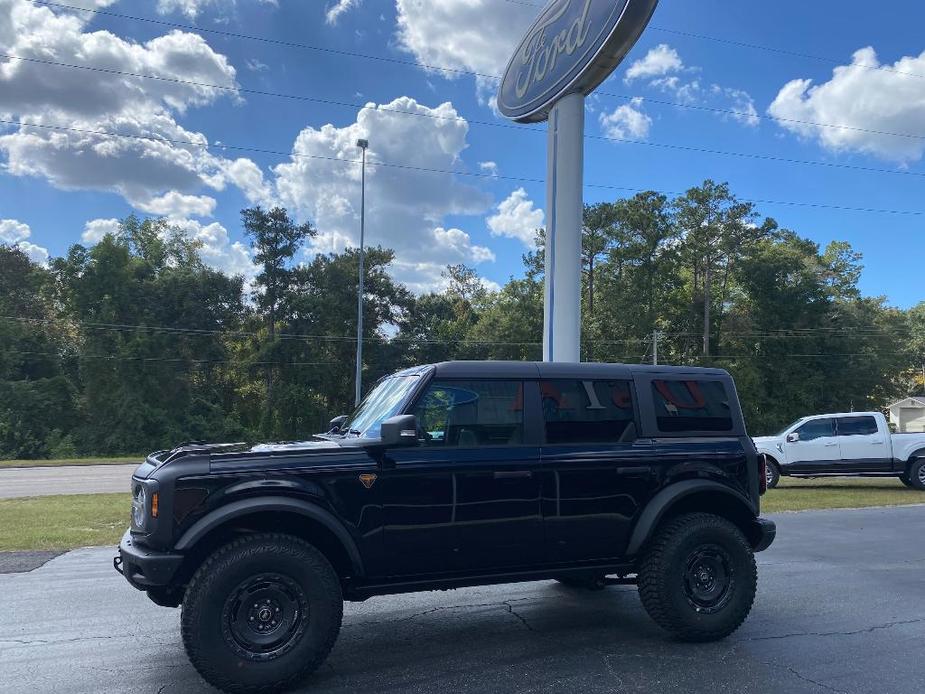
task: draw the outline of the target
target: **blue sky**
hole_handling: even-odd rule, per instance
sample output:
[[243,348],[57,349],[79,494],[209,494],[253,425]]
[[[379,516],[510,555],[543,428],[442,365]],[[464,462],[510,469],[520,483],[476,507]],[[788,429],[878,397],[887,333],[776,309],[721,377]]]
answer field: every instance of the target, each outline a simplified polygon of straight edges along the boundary
[[[0,119],[32,125],[0,125],[0,241],[22,244],[36,259],[64,253],[72,242],[91,243],[129,212],[167,216],[203,242],[206,261],[230,271],[252,271],[237,212],[248,204],[283,204],[321,232],[308,253],[340,249],[356,241],[359,182],[355,138],[369,137],[371,161],[431,169],[437,173],[383,166],[370,168],[368,241],[397,249],[396,276],[418,292],[439,285],[442,266],[460,261],[475,266],[485,279],[499,284],[521,272],[520,255],[527,250],[532,228],[544,222],[545,137],[540,126],[511,126],[491,109],[495,82],[463,73],[497,74],[539,7],[513,0],[164,0],[71,0],[102,13],[86,13],[23,0],[0,0],[0,53],[29,61],[0,57]],[[728,181],[741,198],[832,206],[812,207],[761,202],[758,211],[820,244],[845,239],[864,255],[863,291],[905,308],[922,300],[923,216],[839,210],[834,207],[923,212],[925,134],[925,7],[910,0],[878,4],[826,1],[765,3],[662,0],[649,29],[618,71],[588,101],[585,181],[589,184],[679,192],[707,178]],[[813,165],[681,150],[678,146],[804,161]],[[589,186],[585,201],[612,199],[627,192]],[[116,75],[51,65],[38,60],[116,70]],[[414,62],[453,68],[452,74],[417,67]],[[306,97],[310,100],[253,94],[253,90]],[[193,147],[193,142],[230,145],[230,149]],[[255,35],[279,43],[252,40],[220,33]],[[99,132],[130,134],[137,139],[104,137]],[[741,46],[755,43],[781,52]],[[153,80],[118,73],[161,77]]]

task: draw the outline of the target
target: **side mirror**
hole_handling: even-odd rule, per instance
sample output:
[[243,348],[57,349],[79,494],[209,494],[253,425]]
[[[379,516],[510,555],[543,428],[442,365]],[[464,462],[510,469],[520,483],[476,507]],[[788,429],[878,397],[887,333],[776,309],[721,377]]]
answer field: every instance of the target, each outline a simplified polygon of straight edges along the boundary
[[345,424],[348,419],[348,415],[341,415],[334,418],[329,422],[330,429],[328,430],[332,432],[336,431],[340,431],[343,424]]
[[417,418],[413,415],[400,415],[389,418],[383,421],[381,425],[381,439],[383,444],[387,447],[409,447],[418,445],[417,428]]
[[799,441],[800,437],[799,433],[795,432],[794,432],[786,436],[786,442],[791,443],[795,443]]

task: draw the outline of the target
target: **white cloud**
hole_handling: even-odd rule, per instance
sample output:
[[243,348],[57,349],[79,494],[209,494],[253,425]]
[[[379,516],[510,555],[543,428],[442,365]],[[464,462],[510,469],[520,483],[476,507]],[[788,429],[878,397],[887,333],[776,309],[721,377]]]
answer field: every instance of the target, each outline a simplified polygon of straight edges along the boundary
[[14,245],[30,237],[31,231],[29,225],[13,219],[0,219],[0,242],[9,245]]
[[170,224],[183,230],[192,239],[201,243],[199,254],[205,264],[231,275],[242,275],[248,280],[252,280],[258,271],[248,247],[240,241],[231,241],[226,228],[218,222],[204,224],[196,220],[184,219],[169,219]]
[[496,162],[492,161],[484,161],[479,163],[479,167],[482,172],[490,175],[493,177],[497,177],[499,172],[499,168]]
[[514,191],[496,207],[497,212],[486,220],[492,235],[508,237],[520,240],[526,246],[530,248],[534,247],[536,230],[544,225],[544,213],[542,209],[535,208],[533,201],[528,198],[526,191],[522,187]]
[[[163,77],[168,81],[145,80],[116,74],[83,72],[17,60],[0,61],[0,114],[29,123],[0,136],[0,153],[6,154],[6,174],[42,177],[59,188],[102,190],[118,193],[140,210],[153,211],[164,205],[162,198],[169,194],[191,196],[203,187],[220,191],[231,179],[224,170],[233,164],[211,154],[204,146],[209,142],[203,134],[186,130],[175,119],[189,108],[206,105],[229,93],[227,89],[169,82],[174,79],[212,84],[231,89],[236,86],[236,72],[225,56],[215,52],[200,35],[176,30],[142,43],[126,40],[107,31],[86,31],[87,15],[38,6],[26,0],[0,0],[0,51],[27,58],[45,59]],[[107,137],[93,132],[117,133],[125,137]],[[188,213],[202,214],[202,195],[197,209]],[[102,6],[106,0],[96,0],[96,6]],[[165,213],[184,212],[164,208]]]
[[663,76],[670,73],[679,72],[684,69],[684,64],[678,52],[667,44],[661,44],[652,49],[642,58],[632,63],[626,72],[625,81],[630,82],[637,79],[643,79]]
[[120,220],[113,218],[108,219],[100,218],[98,219],[90,220],[85,223],[85,227],[81,237],[84,242],[88,244],[95,244],[102,240],[105,235],[110,234],[115,235],[119,233],[121,226]]
[[360,4],[361,0],[337,0],[337,2],[329,7],[326,11],[325,17],[328,24],[335,25],[341,16]]
[[[432,170],[449,170],[460,166],[460,157],[467,145],[468,126],[449,102],[430,108],[409,97],[400,97],[388,104],[370,105],[359,112],[355,122],[345,126],[306,127],[294,141],[292,160],[274,167],[276,196],[300,221],[309,220],[321,231],[313,243],[313,252],[334,252],[357,244],[359,228],[360,168],[356,139],[369,138],[367,178],[367,244],[388,246],[396,251],[395,277],[419,292],[435,286],[446,263],[481,263],[492,259],[491,250],[473,244],[468,235],[457,229],[447,229],[444,219],[450,215],[482,214],[490,205],[488,195],[459,181],[451,174],[434,174]],[[396,163],[429,171],[375,165],[380,162]],[[431,117],[410,118],[394,111],[405,111]]]
[[[500,76],[519,40],[541,9],[541,5],[493,0],[396,0],[398,16],[397,44],[421,62],[433,66],[470,71],[492,76]],[[478,79],[480,95],[486,102],[498,86],[495,80]],[[445,77],[452,78],[459,75],[440,71]]]
[[628,103],[620,106],[610,113],[601,113],[600,118],[600,124],[606,136],[619,139],[633,138],[644,139],[648,137],[653,120],[643,110],[643,99],[638,97],[633,99]]
[[0,243],[16,247],[23,251],[33,262],[43,265],[47,263],[49,255],[47,249],[32,243],[27,240],[31,235],[31,228],[25,223],[12,219],[0,219]]
[[[3,0],[0,4],[0,52],[28,59],[49,60],[71,64],[96,66],[126,72],[154,75],[170,80],[175,79],[230,88],[235,86],[236,72],[224,56],[213,51],[200,35],[186,32],[174,31],[142,43],[127,41],[107,31],[85,32],[86,16],[58,13],[24,0]],[[182,113],[188,107],[208,104],[225,91],[214,87],[128,77],[117,74],[89,72],[12,59],[0,62],[0,112],[22,115],[54,110],[87,119],[114,113],[135,105],[172,109]]]
[[[700,67],[686,65],[677,50],[666,44],[661,44],[649,51],[645,57],[633,63],[626,72],[625,82],[629,83],[643,79],[648,87],[667,93],[680,104],[691,106],[699,105],[735,113],[717,113],[721,119],[732,119],[744,125],[755,127],[761,122],[753,100],[747,91],[704,81],[690,74],[702,72]],[[611,114],[614,131],[632,134],[635,128],[636,137],[646,137],[653,121],[633,107],[635,99],[628,106],[621,106]],[[609,129],[602,116],[601,122],[605,132]],[[626,137],[622,135],[611,134],[615,137]]]
[[[830,81],[816,85],[809,79],[796,79],[783,86],[767,111],[783,128],[801,136],[817,141],[819,145],[831,151],[861,152],[892,162],[906,164],[920,160],[925,152],[925,141],[919,138],[899,137],[882,133],[919,133],[925,120],[925,80],[920,78],[925,71],[925,54],[904,57],[882,70],[874,68],[882,65],[872,46],[855,51],[850,65],[836,67]],[[844,128],[823,127],[811,123],[844,125]]]
[[209,196],[200,196],[186,195],[173,190],[161,196],[153,198],[137,205],[138,209],[144,212],[160,216],[173,217],[187,217],[191,216],[206,217],[212,216],[218,201]]
[[275,202],[271,186],[266,181],[263,172],[258,165],[248,158],[239,158],[224,165],[224,173],[228,180],[240,189],[251,204],[259,204],[267,206],[273,206]]
[[[174,12],[178,12],[183,14],[194,20],[206,7],[213,5],[218,6],[219,9],[228,8],[233,9],[235,5],[235,0],[158,0],[157,7],[158,12],[162,14],[168,14]],[[259,0],[259,3],[277,6],[279,0]]]

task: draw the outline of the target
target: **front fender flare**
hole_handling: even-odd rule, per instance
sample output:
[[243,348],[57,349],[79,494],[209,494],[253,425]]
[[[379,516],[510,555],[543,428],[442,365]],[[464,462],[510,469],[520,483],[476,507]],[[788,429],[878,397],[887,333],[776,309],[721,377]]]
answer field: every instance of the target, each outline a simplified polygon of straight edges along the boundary
[[260,512],[286,512],[299,514],[319,523],[332,533],[342,545],[348,556],[356,576],[364,575],[362,558],[354,540],[343,525],[333,514],[316,504],[304,500],[285,497],[261,496],[234,501],[215,510],[199,520],[187,529],[175,545],[175,549],[182,552],[188,550],[211,531],[233,519]]
[[703,479],[694,479],[674,483],[658,492],[648,503],[639,518],[632,533],[626,552],[628,556],[635,556],[651,536],[662,519],[672,506],[682,499],[697,493],[709,492],[722,494],[741,505],[743,510],[753,517],[757,517],[757,511],[753,504],[743,495],[732,489],[717,482]]

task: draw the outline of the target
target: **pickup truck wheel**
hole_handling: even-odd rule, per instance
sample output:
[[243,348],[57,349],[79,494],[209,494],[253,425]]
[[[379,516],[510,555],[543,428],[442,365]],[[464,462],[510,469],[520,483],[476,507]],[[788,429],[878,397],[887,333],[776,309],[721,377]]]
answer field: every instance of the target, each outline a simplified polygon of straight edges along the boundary
[[682,640],[697,642],[712,641],[726,637],[738,628],[749,614],[756,593],[757,573],[753,551],[741,531],[726,519],[707,513],[690,513],[673,518],[660,526],[644,554],[638,573],[639,594],[644,607],[657,624]]
[[925,491],[925,459],[917,459],[911,463],[907,476],[911,487],[918,490]]
[[298,538],[280,534],[261,534],[235,540],[215,551],[197,570],[188,586],[181,615],[182,638],[190,661],[205,680],[220,690],[237,694],[262,694],[290,688],[305,678],[324,661],[336,640],[342,620],[343,600],[339,578],[325,557],[313,546]]
[[766,483],[767,489],[774,489],[778,485],[780,478],[780,473],[776,462],[768,456],[766,459]]

